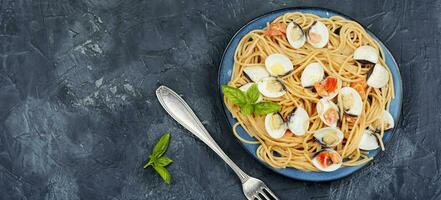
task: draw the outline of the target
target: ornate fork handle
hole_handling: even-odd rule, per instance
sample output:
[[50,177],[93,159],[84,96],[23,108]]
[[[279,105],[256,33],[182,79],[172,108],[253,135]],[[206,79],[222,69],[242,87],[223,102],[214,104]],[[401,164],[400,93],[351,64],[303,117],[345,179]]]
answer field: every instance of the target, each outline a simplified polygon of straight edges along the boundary
[[237,174],[240,179],[242,183],[246,182],[250,177],[244,172],[227,156],[210,135],[201,122],[188,105],[181,97],[172,90],[165,86],[160,86],[156,91],[157,97],[160,103],[167,112],[170,115],[180,124],[183,126],[207,145],[221,157],[233,170]]

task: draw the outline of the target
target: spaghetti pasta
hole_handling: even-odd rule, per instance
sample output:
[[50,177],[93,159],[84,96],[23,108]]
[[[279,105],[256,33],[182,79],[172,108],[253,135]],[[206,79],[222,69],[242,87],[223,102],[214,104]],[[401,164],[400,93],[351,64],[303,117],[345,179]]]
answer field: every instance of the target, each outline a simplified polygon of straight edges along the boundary
[[[245,115],[240,112],[240,107],[231,102],[228,98],[223,98],[226,106],[238,122],[233,127],[234,134],[241,142],[259,145],[256,152],[259,158],[274,168],[283,168],[290,167],[305,171],[315,171],[319,170],[312,162],[315,155],[326,148],[313,137],[316,131],[327,126],[320,118],[315,106],[321,98],[317,93],[309,88],[302,87],[300,79],[303,71],[307,65],[313,62],[318,62],[323,66],[325,74],[335,77],[341,81],[343,86],[352,87],[357,90],[362,98],[363,108],[362,114],[356,117],[348,115],[343,112],[339,113],[340,121],[337,126],[344,134],[343,142],[332,148],[342,156],[344,166],[353,166],[362,164],[371,160],[366,151],[359,149],[359,143],[365,130],[375,124],[379,127],[376,136],[381,147],[384,151],[384,146],[381,139],[386,128],[382,118],[384,110],[388,110],[389,104],[394,95],[393,81],[389,81],[384,87],[378,88],[359,86],[365,82],[367,74],[373,66],[360,63],[353,59],[354,50],[363,45],[369,45],[379,51],[378,63],[385,67],[390,80],[392,80],[392,76],[385,62],[382,48],[358,23],[336,16],[328,18],[322,18],[315,15],[296,12],[297,13],[287,13],[278,17],[263,29],[251,31],[242,38],[236,50],[234,57],[234,67],[229,85],[236,88],[253,81],[244,74],[244,68],[252,66],[263,66],[268,55],[275,54],[282,54],[287,56],[294,66],[294,70],[278,78],[285,88],[286,92],[283,96],[274,98],[264,97],[263,100],[277,103],[281,106],[280,115],[286,120],[291,113],[298,107],[304,108],[309,116],[309,127],[304,135],[300,136],[287,133],[281,138],[272,138],[265,129],[265,116],[254,114]],[[329,40],[325,48],[316,48],[308,43],[299,48],[293,48],[284,34],[273,36],[266,34],[271,26],[280,24],[287,25],[291,22],[295,22],[304,30],[308,30],[317,21],[322,22],[329,31]],[[249,141],[241,137],[236,131],[238,126],[242,126],[250,136],[254,137],[257,141]],[[341,97],[339,96],[331,100],[343,111],[343,107]]]

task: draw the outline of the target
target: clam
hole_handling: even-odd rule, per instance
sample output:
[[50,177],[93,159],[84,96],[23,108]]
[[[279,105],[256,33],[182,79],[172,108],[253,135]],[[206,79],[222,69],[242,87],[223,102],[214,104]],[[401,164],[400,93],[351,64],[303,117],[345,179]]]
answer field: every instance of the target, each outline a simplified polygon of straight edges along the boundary
[[384,110],[383,114],[383,118],[385,126],[385,128],[383,129],[388,130],[394,128],[394,119],[390,112],[386,110]]
[[[256,83],[247,83],[238,88],[241,90],[241,91],[246,93],[250,87],[254,85]],[[259,97],[258,100],[254,103],[262,102],[263,100],[263,96],[260,94],[259,93]]]
[[306,40],[305,32],[303,30],[298,24],[294,22],[290,22],[287,27],[286,32],[286,36],[289,43],[293,48],[298,49],[302,47],[305,44]]
[[371,128],[376,131],[380,130],[383,128],[380,126],[384,125],[384,130],[388,130],[394,128],[394,121],[393,117],[389,111],[385,110],[384,109],[382,117],[374,121]]
[[243,70],[245,74],[251,81],[256,82],[257,82],[262,79],[270,76],[268,72],[267,71],[264,66],[251,66],[247,67],[244,67]]
[[363,108],[363,104],[362,99],[360,95],[356,90],[351,87],[342,87],[339,94],[340,96],[342,101],[341,103],[343,107],[345,113],[352,116],[360,116],[362,112]]
[[280,54],[270,54],[265,60],[265,65],[267,70],[271,76],[281,76],[285,75],[293,70],[293,65],[291,61],[286,55]]
[[265,129],[269,136],[276,139],[279,138],[283,137],[283,136],[288,128],[286,123],[284,121],[282,116],[278,113],[269,113],[271,114],[267,114],[265,118]]
[[315,130],[314,136],[317,141],[323,145],[327,147],[332,147],[336,146],[342,142],[344,137],[344,135],[342,131],[337,128],[333,127],[328,127],[320,129],[316,131]]
[[334,171],[338,169],[342,166],[343,160],[339,153],[332,149],[325,149],[317,154],[312,160],[312,164],[318,169],[321,171],[328,172]]
[[321,22],[319,21],[315,21],[308,31],[307,39],[308,43],[312,45],[315,48],[322,48],[327,45],[327,44],[329,40],[329,31],[327,27]]
[[291,132],[297,136],[301,136],[305,134],[308,131],[309,127],[309,116],[305,109],[301,108],[302,107],[297,107],[295,111],[289,116],[288,121],[288,127]]
[[273,77],[268,77],[262,79],[257,83],[259,92],[263,95],[270,98],[275,98],[283,96],[286,92],[285,88],[282,82],[280,82],[277,78]]
[[301,83],[302,87],[306,88],[314,86],[314,84],[323,80],[324,76],[324,71],[323,67],[320,63],[316,62],[315,62],[307,65],[303,71],[300,80],[301,78]]
[[331,101],[323,98],[319,100],[319,101],[316,105],[316,109],[318,114],[320,118],[327,126],[336,127],[339,119],[339,110],[336,104]]
[[368,73],[367,76],[367,85],[374,88],[381,88],[385,86],[388,83],[389,79],[389,74],[387,70],[382,65],[377,63]]
[[328,76],[323,80],[314,84],[314,88],[319,96],[323,97],[324,98],[331,99],[335,97],[338,94],[339,90],[342,86],[342,81],[337,78],[332,76]]
[[353,57],[355,60],[363,64],[375,64],[377,63],[379,58],[379,54],[378,50],[371,46],[367,45],[365,45],[358,47],[354,52]]
[[359,143],[359,149],[369,151],[369,150],[373,150],[379,148],[379,144],[377,138],[374,134],[375,134],[372,130],[366,129],[365,129]]

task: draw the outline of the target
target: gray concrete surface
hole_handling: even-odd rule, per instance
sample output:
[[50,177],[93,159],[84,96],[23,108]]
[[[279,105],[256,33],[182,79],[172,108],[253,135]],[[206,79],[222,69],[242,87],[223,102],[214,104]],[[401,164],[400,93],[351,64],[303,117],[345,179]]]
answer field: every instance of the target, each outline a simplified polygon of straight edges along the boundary
[[[439,104],[441,95],[441,65],[440,61],[441,1],[351,1],[347,0],[319,1],[268,1],[234,0],[230,1],[132,0],[56,0],[50,1],[2,0],[0,7],[0,199],[54,199],[112,199],[243,199],[239,181],[228,167],[218,157],[165,114],[156,99],[153,91],[161,84],[165,84],[182,94],[195,110],[215,139],[228,155],[250,174],[263,180],[283,199],[441,199],[440,161],[441,143],[441,108]],[[397,134],[382,153],[367,167],[344,179],[325,183],[312,183],[293,180],[277,175],[258,163],[241,148],[229,129],[223,115],[216,82],[218,66],[224,48],[236,30],[253,18],[269,11],[290,6],[319,6],[336,10],[359,20],[384,41],[396,58],[402,72],[404,92],[402,119],[398,125]],[[165,132],[170,132],[172,136],[170,148],[167,153],[175,162],[168,167],[172,175],[172,185],[165,185],[152,169],[141,169],[155,141]]]

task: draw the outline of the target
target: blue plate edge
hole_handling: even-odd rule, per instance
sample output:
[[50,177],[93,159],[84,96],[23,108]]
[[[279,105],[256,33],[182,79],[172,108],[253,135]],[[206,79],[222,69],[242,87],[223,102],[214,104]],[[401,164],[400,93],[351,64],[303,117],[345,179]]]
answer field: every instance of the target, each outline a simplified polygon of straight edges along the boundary
[[[391,56],[391,60],[397,67],[398,84],[399,88],[401,92],[399,97],[394,97],[401,99],[398,103],[398,108],[397,121],[394,128],[390,131],[390,135],[389,139],[385,142],[385,146],[395,137],[398,125],[401,121],[402,103],[402,99],[404,91],[402,85],[402,79],[400,69],[400,67],[396,61],[394,56],[385,43],[382,42],[377,35],[371,31],[361,23],[353,18],[342,13],[331,9],[319,7],[309,7],[301,6],[299,7],[290,7],[274,10],[263,14],[256,17],[250,21],[239,28],[231,38],[224,50],[219,64],[217,81],[218,83],[218,94],[221,101],[224,115],[230,130],[232,130],[232,125],[228,118],[227,108],[223,101],[223,95],[221,89],[221,76],[222,66],[224,62],[225,57],[228,50],[239,33],[249,25],[261,19],[273,14],[287,12],[285,11],[308,10],[316,10],[333,13],[347,19],[355,21],[359,24],[379,41],[379,43],[383,46],[384,50],[388,52]],[[282,173],[284,169],[280,169],[274,168],[270,166],[261,160],[257,157],[246,147],[244,143],[237,139],[236,139],[244,149],[247,153],[251,154],[252,157],[271,170],[279,174],[292,179],[313,182],[322,182],[331,181],[344,178],[356,172],[365,167],[373,161],[370,161],[361,165],[350,167],[344,167],[347,168],[352,168],[351,172],[335,177],[331,176],[328,178],[318,178],[320,179],[297,177],[287,175],[289,174]],[[382,151],[376,150],[372,152],[375,153],[371,156],[376,157]],[[312,173],[321,173],[326,174],[326,172],[309,172]],[[292,168],[288,168],[291,169],[296,170],[298,169]]]

